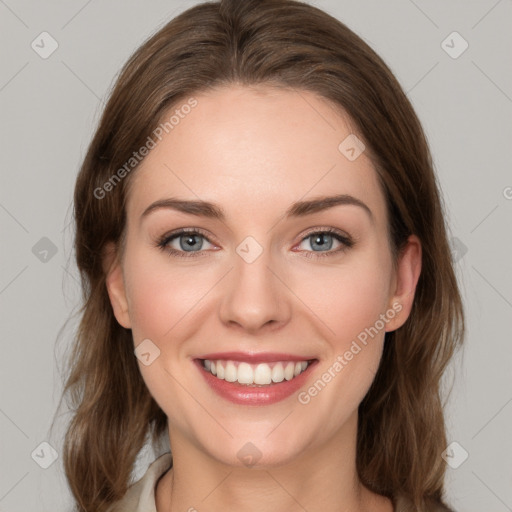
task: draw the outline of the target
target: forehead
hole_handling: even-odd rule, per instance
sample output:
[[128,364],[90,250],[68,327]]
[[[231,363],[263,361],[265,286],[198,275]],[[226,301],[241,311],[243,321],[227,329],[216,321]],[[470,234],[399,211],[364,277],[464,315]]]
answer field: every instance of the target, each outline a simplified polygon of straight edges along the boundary
[[[380,219],[385,215],[384,200],[373,165],[365,152],[351,162],[339,148],[341,142],[355,134],[354,124],[324,99],[308,91],[264,87],[226,86],[193,96],[198,104],[192,109],[184,109],[178,121],[162,138],[143,160],[132,179],[127,206],[129,214],[140,215],[150,203],[170,196],[191,199],[200,199],[221,204],[228,213],[240,214],[242,210],[250,215],[261,215],[262,211],[280,213],[292,202],[314,196],[340,194],[350,194],[366,202]],[[163,117],[163,123],[181,107],[179,102]]]

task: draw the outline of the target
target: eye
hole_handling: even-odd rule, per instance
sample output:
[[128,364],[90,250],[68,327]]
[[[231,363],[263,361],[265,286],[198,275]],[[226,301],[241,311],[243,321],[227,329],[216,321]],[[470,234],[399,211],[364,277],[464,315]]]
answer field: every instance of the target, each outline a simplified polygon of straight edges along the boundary
[[157,244],[159,248],[168,252],[169,253],[178,257],[195,257],[201,255],[192,253],[199,253],[204,249],[203,244],[203,240],[207,240],[210,243],[205,235],[198,229],[182,229],[178,231],[164,236]]
[[[331,228],[323,230],[318,230],[310,233],[302,239],[301,244],[305,242],[314,250],[306,252],[305,256],[310,258],[323,257],[339,253],[345,251],[353,246],[354,244],[353,240],[347,235],[341,233],[336,230]],[[331,250],[334,243],[338,243],[340,245],[336,250]],[[316,253],[324,253],[322,254],[314,254]]]
[[[204,255],[204,240],[211,244],[206,235],[200,230],[196,228],[191,228],[187,229],[182,229],[166,235],[157,242],[157,247],[173,256],[180,257],[196,257]],[[347,250],[353,246],[354,242],[351,237],[332,228],[322,229],[317,229],[311,232],[301,240],[301,244],[307,241],[312,250],[304,250],[306,257],[313,258],[323,257],[337,254]],[[337,249],[331,250],[334,242],[340,245]]]

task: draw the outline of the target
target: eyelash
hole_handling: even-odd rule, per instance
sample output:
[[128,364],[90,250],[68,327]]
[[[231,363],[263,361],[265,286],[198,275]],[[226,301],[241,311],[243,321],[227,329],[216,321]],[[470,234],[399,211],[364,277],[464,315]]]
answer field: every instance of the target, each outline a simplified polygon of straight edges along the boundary
[[[353,247],[355,243],[351,237],[332,228],[320,229],[309,231],[300,241],[301,243],[308,238],[314,235],[325,234],[331,235],[343,245],[339,248],[335,250],[317,252],[313,251],[306,251],[305,257],[314,259],[337,255]],[[157,241],[156,246],[161,250],[168,253],[171,256],[181,258],[199,257],[203,256],[203,250],[189,252],[176,250],[168,247],[168,244],[175,239],[185,234],[200,235],[210,243],[212,243],[201,229],[195,228],[185,228],[165,235]]]

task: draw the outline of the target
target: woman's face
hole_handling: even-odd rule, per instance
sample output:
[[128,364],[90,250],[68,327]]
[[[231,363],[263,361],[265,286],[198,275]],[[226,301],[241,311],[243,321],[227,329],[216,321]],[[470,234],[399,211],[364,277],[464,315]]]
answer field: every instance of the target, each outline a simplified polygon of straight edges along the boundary
[[[114,265],[106,281],[116,317],[123,326],[132,329],[140,370],[148,389],[168,417],[171,438],[227,464],[280,464],[324,447],[356,426],[357,408],[372,383],[380,361],[385,333],[401,326],[408,315],[419,270],[419,246],[412,244],[394,272],[388,238],[385,199],[367,154],[354,145],[353,135],[345,120],[323,100],[311,92],[230,86],[194,96],[198,102],[153,148],[135,172],[128,197],[125,247],[120,264]],[[307,206],[309,201],[341,196],[340,201]],[[203,359],[213,360],[217,377],[204,369]],[[303,373],[292,378],[296,369],[303,370],[300,361],[312,361]],[[175,236],[182,229],[196,232]]]

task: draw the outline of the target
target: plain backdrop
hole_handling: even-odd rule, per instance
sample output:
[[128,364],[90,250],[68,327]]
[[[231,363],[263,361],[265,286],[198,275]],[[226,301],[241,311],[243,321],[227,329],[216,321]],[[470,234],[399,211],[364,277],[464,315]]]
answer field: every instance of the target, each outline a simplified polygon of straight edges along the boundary
[[[199,2],[164,0],[56,1],[0,0],[0,163],[1,175],[0,202],[1,247],[0,298],[1,315],[0,448],[0,512],[68,511],[72,502],[59,457],[62,429],[50,437],[49,428],[61,393],[60,361],[69,346],[76,320],[67,325],[57,342],[59,331],[80,303],[80,287],[72,255],[71,201],[75,177],[114,79],[127,58],[152,33],[180,12]],[[446,407],[448,437],[458,468],[447,467],[447,501],[458,512],[512,512],[512,342],[510,330],[512,311],[512,175],[510,159],[512,140],[512,0],[389,0],[319,0],[312,3],[341,20],[364,39],[385,60],[399,80],[420,117],[430,143],[444,199],[466,309],[468,333],[464,349],[451,364],[444,383],[454,386]],[[138,460],[135,475],[140,477],[157,454],[145,449]],[[52,460],[50,446],[55,447],[57,459],[46,469],[41,467]]]

